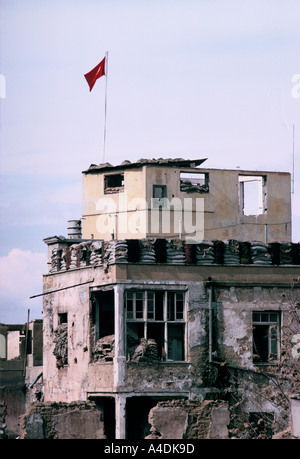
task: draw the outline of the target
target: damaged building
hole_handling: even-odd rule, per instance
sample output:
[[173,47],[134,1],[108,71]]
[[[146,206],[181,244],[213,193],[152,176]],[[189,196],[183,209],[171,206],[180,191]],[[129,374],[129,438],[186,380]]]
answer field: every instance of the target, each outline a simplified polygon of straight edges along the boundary
[[[291,403],[298,403],[299,385],[299,367],[300,243],[291,243],[291,214],[290,177],[289,173],[206,169],[201,166],[205,160],[161,159],[124,162],[118,166],[107,164],[93,165],[83,173],[83,219],[68,222],[68,236],[54,236],[43,239],[48,247],[48,271],[43,277],[43,393],[41,401],[33,405],[23,418],[24,433],[33,418],[41,422],[40,435],[44,438],[106,438],[110,439],[177,438],[219,438],[273,436],[290,427]],[[90,427],[88,434],[75,427],[84,424]]]

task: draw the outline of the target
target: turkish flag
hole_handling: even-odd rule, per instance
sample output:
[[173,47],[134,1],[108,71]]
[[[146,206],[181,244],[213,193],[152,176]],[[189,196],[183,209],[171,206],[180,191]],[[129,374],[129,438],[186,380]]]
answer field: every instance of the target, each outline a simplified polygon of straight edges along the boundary
[[87,81],[91,91],[97,79],[98,79],[104,75],[105,75],[105,58],[106,60],[105,56],[102,61],[93,69],[91,71],[84,75]]

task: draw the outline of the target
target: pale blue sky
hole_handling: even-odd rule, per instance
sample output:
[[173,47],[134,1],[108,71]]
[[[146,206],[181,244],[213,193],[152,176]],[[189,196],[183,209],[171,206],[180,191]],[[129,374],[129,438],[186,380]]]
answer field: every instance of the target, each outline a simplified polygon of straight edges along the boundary
[[0,73],[5,77],[6,91],[1,100],[1,252],[1,302],[0,321],[8,323],[26,322],[27,308],[31,308],[31,318],[41,318],[41,302],[27,298],[42,291],[42,275],[46,270],[46,245],[42,242],[45,237],[67,233],[67,220],[81,217],[81,172],[92,164],[102,162],[104,99],[105,78],[98,80],[91,94],[83,75],[93,68],[109,52],[106,161],[116,165],[126,159],[169,157],[208,158],[204,167],[292,171],[292,126],[295,125],[295,192],[293,196],[293,241],[300,241],[300,91],[293,90],[292,77],[300,74],[300,0],[171,0],[135,0],[2,0],[0,6],[1,36]]

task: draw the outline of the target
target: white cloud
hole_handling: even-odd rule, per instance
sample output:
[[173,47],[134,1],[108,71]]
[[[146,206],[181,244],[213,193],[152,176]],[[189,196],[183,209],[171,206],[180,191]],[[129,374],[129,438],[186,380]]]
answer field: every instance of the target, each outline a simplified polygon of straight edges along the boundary
[[1,305],[0,320],[4,323],[25,323],[27,319],[27,310],[30,309],[30,320],[42,318],[42,296],[35,299],[30,299],[30,296],[38,294],[42,292],[42,274],[46,272],[47,268],[47,257],[45,253],[34,253],[29,250],[24,251],[18,248],[13,248],[8,255],[0,257],[0,297]]

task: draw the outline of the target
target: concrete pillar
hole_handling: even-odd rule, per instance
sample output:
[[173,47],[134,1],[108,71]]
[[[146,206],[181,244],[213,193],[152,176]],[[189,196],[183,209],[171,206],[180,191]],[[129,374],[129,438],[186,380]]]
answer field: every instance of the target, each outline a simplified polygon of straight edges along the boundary
[[115,413],[116,423],[115,421],[116,429],[116,439],[125,439],[126,437],[126,396],[124,396],[119,394],[115,396]]
[[114,386],[115,390],[124,385],[125,383],[126,358],[125,355],[125,329],[124,306],[124,285],[116,285],[114,288],[115,316],[115,346],[114,369]]

